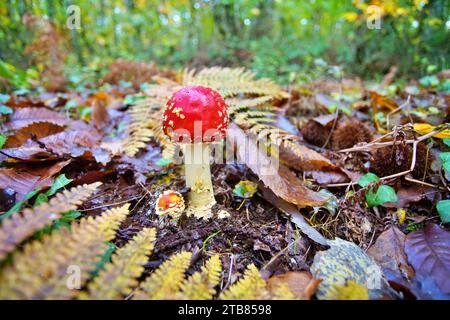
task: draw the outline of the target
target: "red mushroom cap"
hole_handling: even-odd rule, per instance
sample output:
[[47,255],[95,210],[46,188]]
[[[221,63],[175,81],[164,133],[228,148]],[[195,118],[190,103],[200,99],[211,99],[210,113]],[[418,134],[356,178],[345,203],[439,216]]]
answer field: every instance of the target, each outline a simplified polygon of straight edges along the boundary
[[218,141],[224,138],[228,125],[228,117],[226,104],[219,93],[210,88],[199,86],[189,86],[178,91],[172,95],[166,104],[163,116],[163,127],[165,134],[169,136],[172,140],[177,142],[196,143]]

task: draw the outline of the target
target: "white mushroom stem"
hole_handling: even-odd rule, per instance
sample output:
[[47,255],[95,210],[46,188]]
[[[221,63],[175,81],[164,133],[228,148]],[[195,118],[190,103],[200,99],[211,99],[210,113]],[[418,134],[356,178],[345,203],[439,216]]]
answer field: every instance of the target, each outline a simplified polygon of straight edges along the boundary
[[191,189],[188,196],[189,202],[189,206],[197,208],[211,208],[215,203],[212,183],[211,179],[209,145],[208,143],[196,143],[192,144],[184,144],[184,160],[185,166],[186,186]]

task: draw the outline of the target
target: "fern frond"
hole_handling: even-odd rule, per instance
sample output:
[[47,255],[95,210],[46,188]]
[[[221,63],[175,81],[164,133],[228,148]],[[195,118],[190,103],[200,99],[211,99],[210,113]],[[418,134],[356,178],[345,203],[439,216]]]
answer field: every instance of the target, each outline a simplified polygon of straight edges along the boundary
[[199,71],[193,70],[185,70],[182,77],[182,85],[200,85],[207,86],[219,91],[224,98],[235,96],[239,94],[246,94],[266,96],[277,97],[282,98],[287,97],[287,93],[282,90],[279,86],[270,79],[265,78],[259,79],[255,79],[255,74],[249,70],[242,68],[232,68],[213,67],[209,68],[205,68]]
[[[45,235],[42,241],[34,241],[26,245],[23,251],[15,255],[12,265],[5,268],[0,275],[0,299],[68,299],[74,297],[77,293],[78,286],[82,286],[95,269],[107,247],[106,242],[113,239],[117,229],[128,213],[128,204],[121,207],[108,210],[96,218],[90,217],[82,219],[79,224],[73,223],[71,229],[62,228],[49,235]],[[71,285],[77,287],[72,289]]]
[[290,289],[288,284],[284,283],[277,285],[274,289],[270,291],[270,299],[273,300],[295,300],[297,299],[294,293]]
[[2,223],[0,230],[0,261],[9,253],[14,250],[15,246],[37,231],[59,218],[62,213],[75,209],[93,194],[97,188],[102,183],[98,182],[92,184],[75,187],[56,194],[49,202],[45,202],[32,209],[26,209],[21,213],[17,213],[6,219]]
[[266,282],[262,279],[258,270],[255,265],[251,264],[245,272],[243,277],[238,282],[234,284],[222,293],[219,298],[223,300],[262,300],[270,298],[269,292],[266,287]]
[[117,250],[117,252],[112,258],[112,262],[107,264],[95,279],[88,286],[89,293],[83,293],[80,298],[87,299],[120,299],[130,294],[132,290],[138,283],[136,278],[140,276],[144,269],[143,265],[147,262],[147,257],[152,251],[156,233],[155,229],[145,228],[140,232],[127,244],[123,247]]
[[128,137],[124,145],[124,150],[127,155],[131,157],[135,155],[140,149],[145,148],[149,141],[153,138],[160,143],[163,149],[164,157],[168,159],[172,159],[172,153],[174,153],[174,145],[165,135],[162,130],[162,108],[166,102],[165,98],[158,96],[139,101],[136,105],[130,107],[130,112],[131,121],[128,127]]
[[274,98],[271,96],[259,96],[261,97],[249,98],[235,98],[237,97],[229,98],[225,99],[226,105],[227,103],[228,108],[232,108],[244,106],[247,107],[260,107],[264,106]]
[[183,252],[175,255],[165,262],[155,271],[140,285],[140,289],[134,294],[134,299],[145,300],[177,299],[178,293],[185,277],[185,271],[189,266],[192,253],[188,252]]
[[215,255],[209,259],[202,268],[200,272],[196,272],[186,280],[185,280],[181,286],[181,290],[179,294],[179,299],[192,300],[207,300],[212,299],[215,293],[215,288],[219,283],[222,270],[222,266],[218,255]]

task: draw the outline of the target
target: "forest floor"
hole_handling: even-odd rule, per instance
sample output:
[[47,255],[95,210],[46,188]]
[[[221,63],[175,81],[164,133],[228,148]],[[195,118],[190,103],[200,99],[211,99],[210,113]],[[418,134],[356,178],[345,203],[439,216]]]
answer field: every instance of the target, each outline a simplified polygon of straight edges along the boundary
[[[106,210],[128,203],[130,212],[119,228],[111,243],[117,248],[123,247],[145,227],[157,229],[153,252],[145,263],[140,281],[171,257],[182,251],[194,252],[188,275],[197,270],[213,255],[219,255],[222,264],[219,291],[223,291],[243,275],[248,265],[253,264],[259,269],[262,279],[287,283],[299,298],[364,299],[450,299],[450,234],[447,227],[450,217],[449,197],[450,159],[450,97],[449,92],[417,80],[399,87],[387,79],[381,83],[365,83],[358,79],[322,80],[299,86],[277,87],[274,83],[266,84],[253,79],[245,86],[230,79],[184,74],[182,80],[177,72],[155,72],[148,84],[137,78],[121,79],[121,72],[112,70],[107,78],[109,83],[91,83],[61,92],[11,92],[1,95],[2,114],[0,162],[0,214],[4,234],[8,234],[5,221],[29,208],[36,207],[39,194],[47,190],[103,182],[93,194],[77,207],[79,214],[52,222],[53,226],[49,233],[86,217],[96,217]],[[285,145],[280,145],[281,166],[288,171],[269,183],[250,165],[233,163],[211,165],[216,202],[214,216],[211,220],[182,215],[176,222],[155,214],[157,199],[164,190],[175,190],[186,198],[189,191],[185,186],[183,166],[170,163],[163,153],[170,148],[159,130],[164,101],[179,87],[198,83],[218,89],[231,109],[232,134],[256,132],[262,123],[269,124],[271,137],[278,133]],[[21,250],[19,244],[42,239],[34,233],[31,239],[18,239],[16,250]],[[435,76],[440,83],[447,81],[448,72]],[[219,211],[229,213],[225,218],[216,217]],[[14,254],[6,264],[14,267]],[[319,196],[327,200],[315,205]],[[341,238],[343,243],[329,240]],[[379,284],[371,287],[372,280]]]

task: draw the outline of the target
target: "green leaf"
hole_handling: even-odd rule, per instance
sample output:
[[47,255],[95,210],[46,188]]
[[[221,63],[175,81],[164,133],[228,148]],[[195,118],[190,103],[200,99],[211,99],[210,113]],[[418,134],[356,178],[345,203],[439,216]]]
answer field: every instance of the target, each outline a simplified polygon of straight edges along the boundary
[[450,161],[450,152],[441,152],[439,155],[439,157],[443,163]]
[[48,201],[48,196],[44,193],[42,193],[37,196],[35,201],[33,205],[35,207],[39,205]]
[[446,172],[447,174],[447,172],[450,173],[450,161],[446,161],[443,165],[443,167]]
[[8,114],[12,114],[13,110],[9,107],[4,105],[0,105],[0,114],[4,115]]
[[369,191],[366,195],[366,200],[369,206],[369,207],[378,206],[383,204],[387,202],[396,202],[398,199],[395,190],[390,186],[385,185],[381,185],[375,193],[372,188]]
[[442,140],[444,143],[445,144],[448,146],[450,146],[450,138],[445,138]]
[[104,254],[102,255],[101,259],[96,265],[95,272],[94,270],[91,274],[93,278],[94,277],[97,276],[99,272],[104,266],[106,264],[111,260],[111,257],[114,252],[116,248],[116,247],[113,243],[109,242],[106,242],[108,248]]
[[378,176],[374,174],[369,172],[360,178],[358,182],[358,185],[362,187],[365,187],[371,183],[376,182],[380,181],[379,180]]
[[4,135],[0,134],[0,149],[2,148],[5,143],[7,139]]
[[38,188],[33,190],[25,195],[24,199],[18,202],[4,214],[0,216],[0,221],[6,218],[19,211],[25,203],[37,194],[41,189],[41,187]]
[[47,196],[51,196],[55,194],[58,190],[66,186],[71,182],[72,182],[72,179],[70,179],[66,178],[65,174],[61,174],[56,178],[51,187],[46,193]]
[[244,198],[251,198],[256,192],[258,188],[257,184],[251,181],[245,180],[238,182],[233,190],[233,194],[239,197]]
[[154,163],[157,165],[163,167],[167,166],[173,162],[171,159],[161,158],[159,159]]
[[450,200],[442,200],[437,203],[437,210],[443,223],[449,223],[450,221]]

